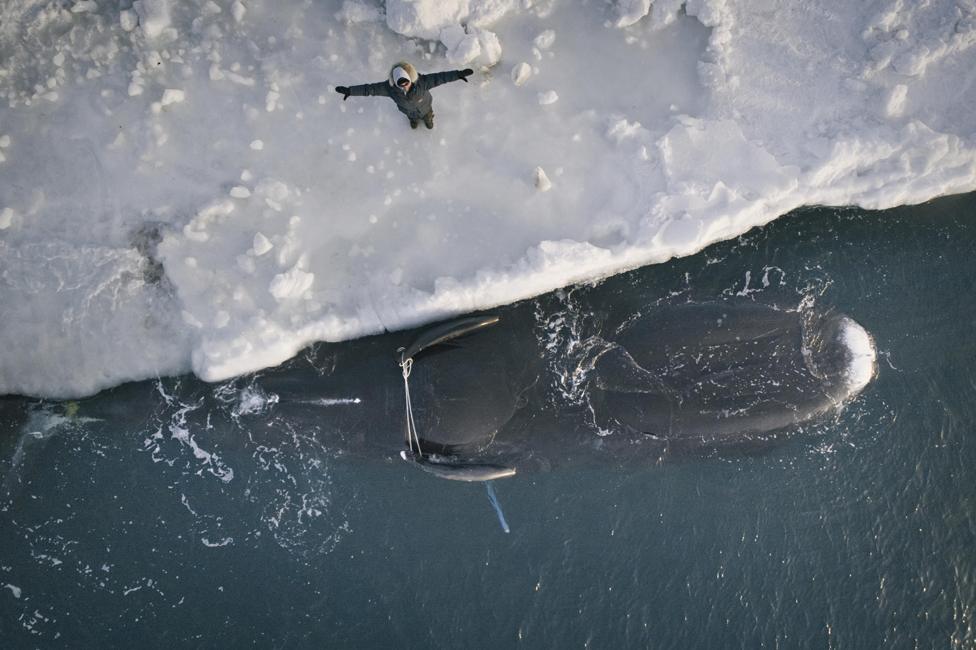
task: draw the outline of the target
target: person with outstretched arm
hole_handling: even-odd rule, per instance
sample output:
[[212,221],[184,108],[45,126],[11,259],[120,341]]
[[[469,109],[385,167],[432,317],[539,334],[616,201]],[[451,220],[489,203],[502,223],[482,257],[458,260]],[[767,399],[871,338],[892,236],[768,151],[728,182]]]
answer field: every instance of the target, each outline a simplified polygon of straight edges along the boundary
[[454,81],[461,80],[467,83],[467,77],[473,74],[472,69],[446,71],[429,74],[419,74],[413,65],[407,62],[398,62],[392,67],[387,81],[351,86],[336,86],[335,91],[343,95],[344,102],[350,96],[385,96],[391,98],[396,104],[398,109],[408,117],[411,128],[416,129],[421,119],[429,130],[433,128],[432,97],[429,90],[437,86]]

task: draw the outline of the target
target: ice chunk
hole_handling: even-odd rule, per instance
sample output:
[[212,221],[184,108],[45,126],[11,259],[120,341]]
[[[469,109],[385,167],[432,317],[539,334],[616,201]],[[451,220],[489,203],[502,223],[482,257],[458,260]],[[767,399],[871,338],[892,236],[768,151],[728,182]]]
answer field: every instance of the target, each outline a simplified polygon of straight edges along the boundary
[[273,279],[269,287],[269,291],[279,302],[302,297],[305,293],[312,285],[314,281],[314,274],[302,270],[296,265],[287,272],[276,275]]
[[231,197],[242,199],[250,197],[251,193],[249,189],[243,186],[236,186],[231,189],[229,193]]
[[542,167],[536,167],[534,171],[534,183],[536,188],[543,192],[548,191],[553,185]]
[[239,0],[235,0],[231,6],[231,12],[234,19],[238,23],[242,21],[246,12],[246,8],[243,3]]
[[476,59],[481,53],[481,46],[478,38],[465,32],[464,28],[459,25],[453,25],[440,31],[440,39],[448,49],[447,58],[453,65],[464,65]]
[[138,15],[133,9],[125,9],[120,12],[120,24],[123,30],[130,33],[138,24]]
[[97,3],[93,0],[78,0],[71,8],[72,13],[85,13],[97,11],[98,7]]
[[902,115],[905,109],[908,87],[904,84],[897,84],[891,91],[887,101],[885,110],[888,117],[894,118]]
[[483,0],[476,2],[469,0],[386,0],[386,19],[388,27],[394,31],[409,37],[417,37],[429,40],[437,40],[442,29],[450,26],[463,24],[469,27],[482,28],[488,27],[514,9],[520,0]]
[[652,0],[617,0],[616,7],[618,17],[614,25],[619,28],[626,27],[634,24],[649,13],[651,8]]
[[259,232],[254,235],[252,250],[256,256],[261,256],[265,254],[273,248],[273,245],[267,237],[263,233]]
[[148,38],[155,38],[161,35],[171,24],[170,9],[170,0],[137,0],[131,5],[138,15],[140,24],[144,32]]
[[626,140],[634,138],[647,131],[645,130],[639,122],[629,122],[625,119],[616,119],[611,122],[606,135],[613,141],[618,144]]
[[280,97],[280,93],[274,90],[270,90],[266,96],[266,100],[265,107],[267,112],[272,112],[280,107],[279,102]]
[[293,191],[286,183],[270,178],[265,178],[257,186],[256,191],[264,195],[268,198],[280,203],[284,201],[293,195]]
[[479,29],[477,33],[481,50],[481,56],[478,62],[485,67],[491,67],[498,63],[501,58],[502,52],[502,48],[498,35],[491,31]]
[[549,105],[553,104],[558,101],[558,94],[554,90],[538,93],[538,103],[541,105]]
[[545,50],[551,47],[555,40],[556,34],[554,30],[548,29],[537,35],[533,41],[535,47],[541,50]]
[[250,149],[257,151],[263,150],[264,146],[263,140],[258,139],[254,139],[250,144]]
[[441,30],[449,26],[460,24],[462,15],[466,8],[467,2],[460,0],[443,0],[436,2],[431,2],[424,0],[389,0],[386,4],[386,17],[388,27],[394,31],[407,36],[414,36],[432,40],[437,39]]
[[0,230],[4,230],[10,227],[12,224],[13,219],[15,215],[14,211],[8,207],[0,211]]
[[512,68],[511,75],[513,83],[517,86],[521,86],[528,81],[532,73],[531,66],[525,62],[520,62]]
[[178,89],[165,89],[160,102],[163,107],[177,103],[182,103],[185,99],[185,91]]
[[469,26],[465,28],[458,25],[453,25],[440,30],[440,40],[448,50],[447,57],[450,62],[455,65],[463,65],[477,60],[478,64],[487,67],[493,66],[500,60],[502,51],[501,45],[497,35],[490,31]]

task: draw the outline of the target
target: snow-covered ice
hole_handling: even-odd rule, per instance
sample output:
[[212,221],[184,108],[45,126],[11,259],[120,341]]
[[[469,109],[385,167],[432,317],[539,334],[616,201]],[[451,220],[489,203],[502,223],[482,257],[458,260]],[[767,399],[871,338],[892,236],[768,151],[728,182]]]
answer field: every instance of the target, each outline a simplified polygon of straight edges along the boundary
[[[87,394],[123,381],[188,371],[212,381],[280,362],[314,340],[341,340],[518,300],[556,287],[686,255],[806,204],[856,204],[876,209],[976,189],[976,6],[971,1],[854,3],[841,0],[619,0],[613,3],[548,0],[282,0],[273,4],[222,0],[138,0],[134,2],[10,0],[0,7],[0,381],[0,392],[64,397]],[[425,72],[471,66],[475,76],[434,90],[437,128],[413,131],[387,98],[340,98],[335,86],[384,80],[391,64],[405,58]]]

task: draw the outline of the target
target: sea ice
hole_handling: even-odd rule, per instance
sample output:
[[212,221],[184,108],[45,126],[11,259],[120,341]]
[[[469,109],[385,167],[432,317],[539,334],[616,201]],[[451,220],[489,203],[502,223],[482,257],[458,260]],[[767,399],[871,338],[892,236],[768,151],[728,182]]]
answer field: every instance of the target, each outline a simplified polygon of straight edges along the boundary
[[[692,253],[808,203],[882,208],[976,188],[976,12],[966,3],[855,3],[843,1],[617,0],[608,4],[510,0],[347,0],[331,3],[282,0],[273,4],[208,0],[97,2],[97,10],[73,16],[68,9],[89,4],[22,0],[0,4],[0,41],[0,305],[0,391],[55,397],[88,394],[123,381],[191,370],[212,381],[281,362],[311,341],[346,339],[507,303],[572,283]],[[388,98],[337,96],[335,86],[385,81],[391,63],[406,58],[423,73],[478,67],[477,83],[451,83],[433,90],[436,131],[412,130]]]

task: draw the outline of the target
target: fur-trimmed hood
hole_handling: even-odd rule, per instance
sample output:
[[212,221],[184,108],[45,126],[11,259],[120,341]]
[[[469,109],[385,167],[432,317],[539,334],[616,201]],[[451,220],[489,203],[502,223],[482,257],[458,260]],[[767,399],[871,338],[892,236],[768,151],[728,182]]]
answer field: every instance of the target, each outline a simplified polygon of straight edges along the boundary
[[417,71],[413,65],[408,62],[402,61],[393,65],[390,71],[389,78],[390,85],[396,87],[399,78],[406,77],[410,80],[411,84],[415,84],[417,81],[419,76]]

